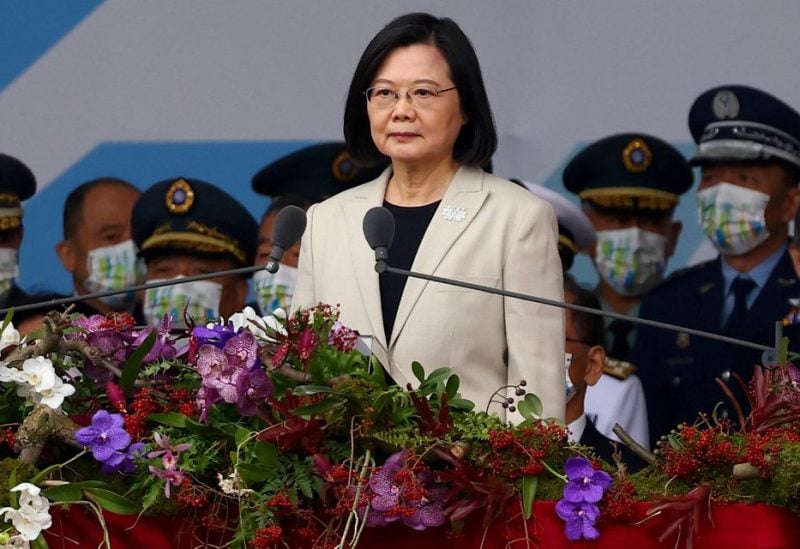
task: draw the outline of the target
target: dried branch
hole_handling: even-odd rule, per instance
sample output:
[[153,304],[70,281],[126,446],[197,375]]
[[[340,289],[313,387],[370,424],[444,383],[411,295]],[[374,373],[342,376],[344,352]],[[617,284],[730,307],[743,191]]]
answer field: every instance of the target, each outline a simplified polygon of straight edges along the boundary
[[46,441],[51,438],[56,438],[61,441],[77,448],[82,448],[74,439],[74,433],[80,427],[62,413],[40,403],[29,413],[18,430],[15,448],[19,453],[19,461],[33,465],[38,461]]
[[650,465],[656,464],[658,459],[656,455],[636,442],[619,424],[615,424],[612,430],[620,439],[625,444],[637,455]]

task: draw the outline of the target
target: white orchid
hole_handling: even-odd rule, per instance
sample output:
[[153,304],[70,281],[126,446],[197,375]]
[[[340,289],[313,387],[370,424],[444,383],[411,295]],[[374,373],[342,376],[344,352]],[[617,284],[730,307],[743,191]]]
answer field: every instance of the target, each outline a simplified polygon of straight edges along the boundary
[[23,362],[22,373],[26,384],[30,385],[35,392],[40,392],[43,390],[52,388],[55,385],[57,377],[52,362],[48,359],[42,356],[27,359]]
[[0,336],[0,351],[9,346],[14,345],[19,345],[21,340],[19,331],[15,329],[13,323],[9,322],[5,328]]
[[[249,328],[255,336],[260,339],[274,342],[274,340],[268,337],[264,332],[263,327],[265,326],[279,333],[286,335],[286,331],[283,325],[286,317],[286,312],[282,309],[277,309],[270,315],[261,317],[252,307],[246,306],[241,312],[233,314],[227,321],[236,331],[243,327]],[[209,328],[215,325],[210,323]]]
[[34,402],[41,403],[57,411],[62,405],[65,398],[75,393],[75,387],[70,384],[64,383],[57,377],[55,384],[52,388],[42,390],[33,395]]
[[16,368],[10,368],[4,365],[0,364],[0,382],[8,383],[11,382],[20,383],[24,383],[25,379],[22,372]]
[[[49,528],[52,524],[52,519],[49,513],[49,501],[40,495],[40,489],[29,483],[23,483],[11,489],[12,492],[20,492],[20,507],[16,509],[9,507],[0,508],[0,514],[7,523],[9,519],[23,541],[32,541],[38,538],[42,530]],[[18,543],[11,547],[20,547]]]

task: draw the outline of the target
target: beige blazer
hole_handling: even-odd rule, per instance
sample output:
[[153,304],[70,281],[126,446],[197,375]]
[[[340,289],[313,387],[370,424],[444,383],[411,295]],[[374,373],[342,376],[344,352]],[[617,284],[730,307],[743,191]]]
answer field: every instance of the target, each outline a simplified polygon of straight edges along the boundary
[[[542,398],[545,416],[563,418],[565,389],[564,318],[562,309],[411,278],[407,282],[399,305],[391,339],[386,341],[374,254],[365,239],[362,226],[364,216],[371,207],[382,206],[390,168],[376,180],[341,193],[308,209],[308,226],[303,236],[293,308],[313,306],[320,302],[341,306],[341,322],[363,334],[373,335],[379,344],[373,350],[398,384],[417,383],[410,368],[413,361],[421,362],[427,372],[446,365],[460,377],[462,396],[475,402],[477,409],[485,410],[494,391],[526,380],[526,389]],[[557,226],[552,207],[521,187],[475,168],[459,168],[424,236],[411,270],[556,300],[563,300],[562,271],[557,249]],[[488,410],[506,418],[501,406],[492,403]],[[517,423],[521,416],[509,412],[506,419]]]

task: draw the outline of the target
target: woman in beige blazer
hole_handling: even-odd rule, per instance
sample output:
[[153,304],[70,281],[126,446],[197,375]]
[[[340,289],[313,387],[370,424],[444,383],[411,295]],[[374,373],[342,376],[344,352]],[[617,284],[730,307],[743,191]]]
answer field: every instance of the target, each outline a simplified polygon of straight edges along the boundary
[[388,263],[393,266],[562,301],[563,295],[555,217],[550,206],[518,186],[478,169],[494,154],[497,138],[476,55],[467,37],[453,21],[424,14],[410,14],[391,21],[368,45],[353,76],[346,106],[344,128],[350,156],[365,164],[389,156],[392,165],[376,180],[344,192],[308,210],[308,225],[302,244],[293,308],[312,306],[320,302],[341,305],[341,322],[375,338],[383,363],[399,385],[414,382],[410,364],[418,360],[428,371],[446,365],[461,377],[461,395],[514,422],[521,418],[512,408],[489,403],[496,390],[508,386],[499,394],[513,398],[520,381],[543,400],[545,416],[564,416],[564,323],[561,309],[386,273],[376,274],[374,253],[363,236],[362,221],[369,208],[384,205],[394,214],[397,228]]

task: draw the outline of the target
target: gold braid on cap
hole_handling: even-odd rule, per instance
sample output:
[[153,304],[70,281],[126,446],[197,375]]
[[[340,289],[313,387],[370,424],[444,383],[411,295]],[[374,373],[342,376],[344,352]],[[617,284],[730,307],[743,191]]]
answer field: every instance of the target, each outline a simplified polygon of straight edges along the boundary
[[23,211],[19,197],[15,194],[11,193],[0,193],[0,231],[10,231],[19,228],[22,224]]
[[192,252],[211,253],[229,253],[243,265],[247,262],[246,254],[241,248],[238,241],[214,228],[192,221],[184,231],[174,231],[169,223],[160,226],[154,232],[142,245],[142,251],[160,248],[167,248],[185,250]]
[[579,192],[580,199],[588,200],[600,206],[610,208],[668,210],[675,206],[679,199],[677,194],[646,187],[608,187],[596,189],[589,189]]

